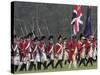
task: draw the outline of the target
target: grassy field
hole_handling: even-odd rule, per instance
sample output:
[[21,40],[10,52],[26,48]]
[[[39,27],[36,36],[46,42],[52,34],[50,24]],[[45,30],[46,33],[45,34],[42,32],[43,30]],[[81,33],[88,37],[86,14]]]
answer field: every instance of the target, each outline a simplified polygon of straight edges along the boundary
[[59,65],[58,68],[54,69],[53,70],[51,66],[49,67],[47,68],[49,69],[44,70],[43,68],[40,70],[34,70],[34,69],[31,71],[19,71],[21,72],[18,71],[14,73],[16,74],[29,73],[34,73],[47,72],[53,72],[57,71],[55,72],[62,71],[67,71],[78,70],[82,70],[93,69],[97,69],[97,63],[95,62],[92,67],[89,63],[87,67],[84,67],[82,64],[79,68],[78,66],[76,70],[73,66],[72,64],[72,66],[69,70],[68,65],[69,64],[63,65],[63,69],[62,67],[61,69]]

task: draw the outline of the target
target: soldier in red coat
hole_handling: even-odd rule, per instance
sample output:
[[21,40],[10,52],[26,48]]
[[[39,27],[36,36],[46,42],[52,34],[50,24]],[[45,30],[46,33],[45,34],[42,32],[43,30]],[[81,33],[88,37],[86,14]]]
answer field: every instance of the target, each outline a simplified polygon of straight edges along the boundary
[[26,38],[23,40],[23,46],[22,50],[23,54],[23,58],[24,56],[25,58],[28,53],[28,42]]
[[77,55],[77,64],[79,64],[80,60],[80,55],[82,47],[82,42],[80,38],[77,43],[78,54]]
[[27,37],[28,37],[27,40],[28,43],[26,48],[28,53],[29,60],[27,64],[31,63],[30,64],[28,67],[28,70],[32,70],[34,66],[34,70],[36,70],[36,69],[35,56],[33,50],[34,52],[34,46],[35,48],[34,42],[33,38],[32,40],[33,33],[29,33]]
[[46,49],[45,38],[47,37],[43,36],[42,36],[40,40],[39,47],[40,53],[41,65],[45,66],[44,67],[45,70],[46,68],[47,62]]
[[70,41],[69,49],[68,54],[68,58],[69,64],[72,60],[72,56],[74,52],[73,50],[72,52],[72,41]]
[[27,70],[26,67],[26,56],[27,52],[26,49],[25,49],[28,43],[27,44],[26,38],[21,38],[19,45],[21,58],[22,65],[21,66],[20,71],[23,71],[25,68],[25,72]]
[[63,39],[63,56],[64,64],[67,64],[68,58],[68,50],[69,52],[68,46],[69,42],[66,37]]
[[24,54],[23,49],[23,45],[24,39],[22,38],[20,38],[19,44],[19,48],[20,56],[20,60],[22,63],[22,58]]
[[47,56],[48,56],[50,61],[47,65],[47,69],[51,64],[52,68],[54,68],[54,47],[53,40],[53,36],[51,36],[53,35],[49,36],[48,42],[46,46],[46,50]]
[[35,61],[35,62],[37,65],[37,69],[40,70],[41,70],[41,54],[40,49],[42,46],[42,45],[39,39],[37,38],[39,37],[35,37],[34,40],[34,48],[33,53]]
[[29,68],[29,62],[30,64],[32,50],[31,46],[31,42],[32,38],[31,40],[31,35],[27,34],[29,35],[23,38],[25,39],[22,39],[21,43],[20,41],[20,48],[21,56],[22,60],[21,60],[23,63],[20,69],[21,71],[25,69],[26,70],[30,69]]
[[30,61],[30,65],[28,70],[31,71],[33,68],[33,66],[35,71],[36,69],[36,64],[35,59],[36,55],[36,51],[35,50],[34,52],[35,48],[34,40],[31,40],[31,46],[32,52],[29,54],[31,54]]
[[93,35],[92,34],[90,37],[89,43],[90,41],[89,47],[90,45],[88,52],[87,56],[88,54],[88,59],[86,63],[86,67],[87,66],[89,62],[93,67],[93,54],[96,42],[95,44],[95,40]]
[[80,55],[80,61],[78,65],[81,66],[82,63],[84,66],[86,66],[86,62],[85,64],[86,60],[86,47],[87,47],[86,43],[86,39],[83,35],[81,38],[82,46],[81,44]]
[[58,41],[55,46],[55,56],[56,56],[58,61],[57,62],[55,66],[55,68],[57,68],[59,64],[62,69],[62,60],[63,52],[62,47],[63,49],[62,44],[62,38],[61,34],[58,38]]
[[71,68],[72,63],[74,66],[74,68],[78,68],[77,67],[76,63],[77,64],[76,58],[77,54],[77,41],[76,36],[73,36],[71,42],[70,40],[69,49],[68,56],[69,64],[69,68]]

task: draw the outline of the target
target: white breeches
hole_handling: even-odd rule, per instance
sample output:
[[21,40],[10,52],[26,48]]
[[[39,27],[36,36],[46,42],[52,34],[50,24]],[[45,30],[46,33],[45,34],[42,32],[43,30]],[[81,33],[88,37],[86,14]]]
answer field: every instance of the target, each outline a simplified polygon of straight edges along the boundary
[[36,62],[40,62],[40,55],[38,54],[36,54],[35,62],[36,60]]
[[14,56],[14,65],[19,65],[20,63],[20,57],[18,56]]
[[69,59],[68,58],[68,54],[65,50],[64,59],[65,60]]
[[54,60],[54,55],[55,54],[51,53],[50,58],[52,60]]
[[58,60],[62,60],[62,53],[58,55]]
[[47,57],[45,53],[43,51],[41,58],[41,62],[47,61]]

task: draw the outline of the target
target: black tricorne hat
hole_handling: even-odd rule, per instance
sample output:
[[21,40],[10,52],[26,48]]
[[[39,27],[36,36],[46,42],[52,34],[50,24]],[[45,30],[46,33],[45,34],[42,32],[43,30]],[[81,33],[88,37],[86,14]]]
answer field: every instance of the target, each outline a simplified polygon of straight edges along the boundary
[[81,39],[84,35],[85,34],[81,33],[79,38]]
[[50,35],[48,39],[48,40],[53,39],[53,35]]
[[66,40],[67,38],[68,37],[64,37],[63,40]]
[[31,32],[26,36],[28,37],[32,37],[33,35],[33,33]]
[[14,34],[14,38],[17,38],[17,34]]
[[43,40],[47,37],[44,36],[42,36],[40,40]]
[[36,37],[35,36],[34,41],[38,40],[38,37]]
[[60,36],[59,34],[58,40],[63,37],[61,35]]
[[78,37],[74,35],[73,34],[72,39],[76,39]]

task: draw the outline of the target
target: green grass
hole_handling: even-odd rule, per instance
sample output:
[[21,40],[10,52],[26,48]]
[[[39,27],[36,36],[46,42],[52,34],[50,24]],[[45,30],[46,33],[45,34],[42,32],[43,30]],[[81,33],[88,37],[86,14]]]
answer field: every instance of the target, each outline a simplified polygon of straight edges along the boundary
[[62,71],[66,71],[79,70],[84,70],[93,69],[97,69],[97,63],[96,62],[92,64],[94,65],[92,67],[89,63],[87,67],[84,67],[82,64],[79,68],[78,66],[76,70],[73,66],[72,64],[72,66],[69,70],[68,65],[69,64],[63,65],[63,69],[62,67],[61,69],[59,65],[58,68],[54,69],[53,70],[51,66],[49,67],[47,67],[49,68],[45,70],[44,71],[43,66],[41,70],[34,70],[34,69],[31,71],[18,71],[14,73],[16,74],[29,73],[34,73],[47,72],[53,72],[57,71],[55,72]]

